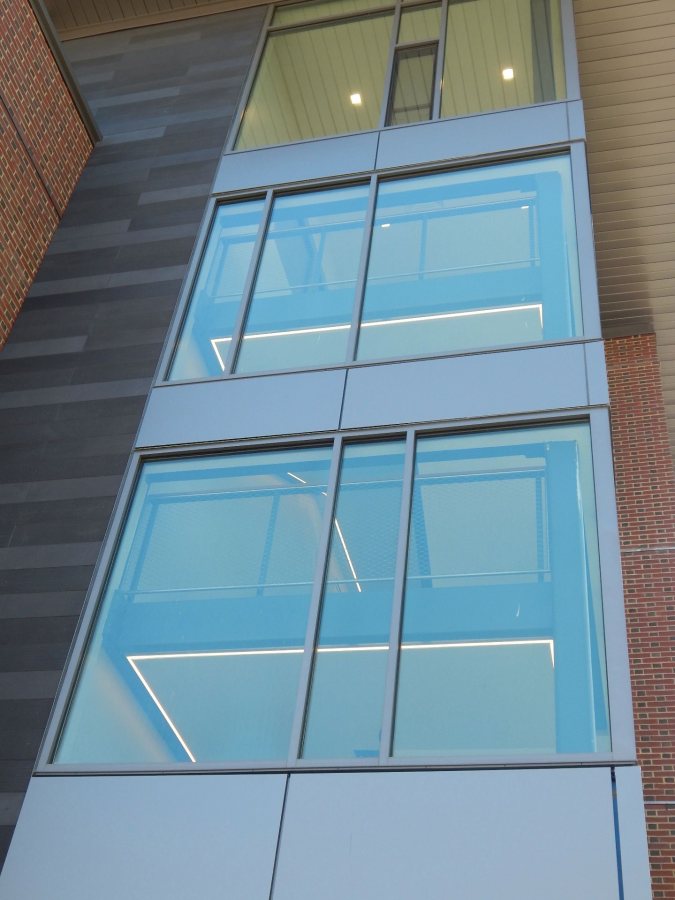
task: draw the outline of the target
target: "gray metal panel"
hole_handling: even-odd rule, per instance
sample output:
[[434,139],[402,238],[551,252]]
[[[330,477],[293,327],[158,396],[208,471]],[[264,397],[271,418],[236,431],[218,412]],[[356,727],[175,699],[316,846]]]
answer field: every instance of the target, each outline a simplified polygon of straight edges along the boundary
[[326,178],[360,172],[369,172],[374,168],[379,134],[375,132],[364,133],[303,142],[284,146],[237,152],[225,155],[221,161],[213,188],[214,193],[238,191],[257,187]]
[[462,357],[414,361],[353,369],[348,373],[342,421],[343,428],[461,419],[580,407],[588,403],[583,344],[499,352]]
[[612,749],[616,759],[634,763],[636,756],[625,613],[621,567],[620,546],[615,493],[609,414],[608,409],[596,409],[591,411],[592,450],[601,574],[610,714]]
[[272,900],[342,900],[346,897],[395,900],[446,900],[450,897],[465,900],[522,900],[619,899],[609,768],[592,769],[291,775]]
[[123,898],[159,898],[173,900],[239,897],[249,900],[268,900],[286,779],[280,775],[249,776],[72,777],[32,779],[0,881],[0,900],[66,900],[119,900]]
[[583,141],[586,137],[585,121],[584,116],[583,105],[581,101],[569,101],[567,106],[570,140],[574,141],[577,140]]
[[644,803],[640,771],[639,766],[619,767],[615,770],[617,815],[621,857],[623,887],[626,900],[648,900],[652,899]]
[[466,117],[384,130],[381,135],[377,158],[377,169],[403,166],[412,164],[506,152],[517,149],[567,142],[570,137],[565,102],[537,106]]
[[593,405],[609,405],[609,395],[604,347],[604,342],[593,342],[585,345],[585,351],[587,372],[589,403]]
[[317,432],[337,430],[345,378],[343,370],[324,371],[205,382],[157,387],[152,391],[138,437],[137,446],[144,447],[217,441],[242,438]]

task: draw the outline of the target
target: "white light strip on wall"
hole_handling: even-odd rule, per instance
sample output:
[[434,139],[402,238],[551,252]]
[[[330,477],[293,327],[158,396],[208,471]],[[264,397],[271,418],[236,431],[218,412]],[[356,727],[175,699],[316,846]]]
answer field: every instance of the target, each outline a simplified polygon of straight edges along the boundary
[[405,324],[440,320],[507,313],[528,310],[539,310],[540,323],[543,328],[543,309],[542,304],[528,304],[506,307],[501,307],[434,314],[424,316],[404,317],[393,319],[378,320],[370,322],[361,322],[363,328]]
[[359,582],[358,577],[351,559],[343,533],[338,521],[335,517],[334,522],[342,547],[357,588],[357,592],[362,593],[362,588]]
[[[501,307],[462,311],[370,321],[361,323],[361,328],[385,327],[443,320],[535,310],[539,312],[540,327],[543,327],[543,304],[528,304],[505,307]],[[244,335],[243,341],[297,336],[350,330],[351,324],[338,324],[340,325],[320,326],[269,332],[255,333]],[[218,348],[219,344],[230,343],[231,337],[210,339],[212,346],[222,370],[225,371],[225,365]]]
[[140,658],[127,656],[128,661],[165,720],[192,762],[196,762],[196,758],[156,695],[140,671],[135,663],[135,659]]
[[522,639],[520,640],[472,641],[462,642],[416,643],[402,643],[401,649],[423,650],[436,649],[485,647],[502,646],[547,645],[548,645],[551,658],[552,666],[555,667],[554,648],[554,639]]
[[[302,647],[296,648],[283,648],[207,651],[193,651],[150,654],[135,654],[126,658],[142,678],[135,664],[138,661],[147,661],[248,656],[265,656],[299,654],[305,652]],[[554,639],[513,639],[511,640],[454,641],[430,643],[402,643],[401,650],[424,650],[485,647],[523,646],[541,645],[549,647],[552,661],[554,663]],[[319,652],[359,652],[388,650],[388,644],[372,644],[368,645],[344,646],[326,646],[317,648]]]
[[[303,654],[303,648],[279,648],[279,649],[183,652],[151,654],[137,654],[125,657],[129,663],[156,706],[192,762],[197,761],[185,740],[137,665],[138,661],[150,661],[252,656],[271,656],[295,654]],[[514,640],[443,642],[435,643],[403,643],[400,650],[429,650],[463,648],[548,645],[553,668],[555,664],[553,639],[516,639]],[[317,653],[383,652],[390,650],[387,644],[350,646],[326,646],[317,648]]]
[[222,371],[225,371],[225,363],[221,356],[218,348],[218,344],[225,344],[231,342],[231,338],[228,337],[212,339],[211,338],[210,342]]

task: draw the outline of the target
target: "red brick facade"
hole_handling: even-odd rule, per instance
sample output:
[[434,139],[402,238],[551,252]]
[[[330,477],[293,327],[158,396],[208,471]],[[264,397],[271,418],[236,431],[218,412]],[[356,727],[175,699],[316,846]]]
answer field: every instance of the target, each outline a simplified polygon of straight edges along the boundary
[[92,143],[59,70],[28,0],[0,0],[0,269],[3,279],[0,289],[0,348],[5,341],[77,180],[91,152]]
[[612,430],[626,610],[638,752],[643,774],[654,898],[675,898],[675,482],[663,401],[655,334],[646,334],[607,340],[606,346],[612,415]]

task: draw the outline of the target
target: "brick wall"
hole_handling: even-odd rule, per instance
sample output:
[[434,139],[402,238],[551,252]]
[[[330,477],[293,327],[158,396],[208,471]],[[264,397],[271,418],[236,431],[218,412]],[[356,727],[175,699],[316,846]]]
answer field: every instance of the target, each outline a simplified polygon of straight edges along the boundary
[[92,148],[92,143],[33,12],[28,0],[0,0],[0,348],[3,345],[79,176]]
[[612,414],[612,431],[628,634],[638,753],[643,773],[654,898],[675,898],[675,483],[654,333],[607,340],[606,346]]

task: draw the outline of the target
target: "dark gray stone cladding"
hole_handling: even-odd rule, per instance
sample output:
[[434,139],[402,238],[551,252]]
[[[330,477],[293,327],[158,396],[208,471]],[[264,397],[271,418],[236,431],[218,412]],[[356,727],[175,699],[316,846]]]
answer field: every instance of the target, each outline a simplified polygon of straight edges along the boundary
[[82,176],[7,345],[0,355],[0,864],[6,852],[147,395],[204,209],[215,171],[252,57],[266,10],[257,8],[77,40],[64,48],[103,135]]

